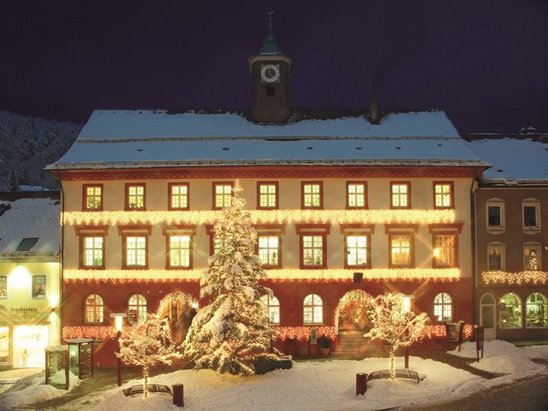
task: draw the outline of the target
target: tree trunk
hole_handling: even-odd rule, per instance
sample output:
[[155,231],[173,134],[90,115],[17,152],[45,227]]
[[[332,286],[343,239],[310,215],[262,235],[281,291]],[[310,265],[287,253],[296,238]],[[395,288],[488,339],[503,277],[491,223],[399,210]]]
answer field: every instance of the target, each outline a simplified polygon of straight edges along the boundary
[[396,350],[394,345],[393,344],[390,348],[389,361],[389,365],[390,377],[391,381],[394,381],[396,377],[395,366],[395,352]]
[[144,365],[143,368],[143,397],[146,398],[148,397],[148,379],[149,369],[148,365]]

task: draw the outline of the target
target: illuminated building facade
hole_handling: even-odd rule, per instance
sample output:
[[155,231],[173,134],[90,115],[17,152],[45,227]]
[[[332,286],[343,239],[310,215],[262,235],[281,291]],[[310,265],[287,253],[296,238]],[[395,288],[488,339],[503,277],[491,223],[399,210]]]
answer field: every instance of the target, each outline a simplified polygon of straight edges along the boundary
[[44,347],[60,343],[59,299],[60,295],[60,272],[59,223],[60,209],[58,192],[47,193],[3,193],[0,197],[0,365],[15,367],[44,367]]

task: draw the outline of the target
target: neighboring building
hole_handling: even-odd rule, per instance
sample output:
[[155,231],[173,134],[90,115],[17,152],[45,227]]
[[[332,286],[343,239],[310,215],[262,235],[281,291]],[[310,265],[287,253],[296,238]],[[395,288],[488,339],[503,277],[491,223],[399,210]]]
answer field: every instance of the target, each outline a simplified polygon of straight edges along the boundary
[[[363,328],[355,303],[364,297],[397,290],[411,297],[414,309],[427,312],[434,322],[433,331],[443,333],[442,322],[461,320],[473,323],[472,194],[476,179],[487,165],[471,152],[445,114],[440,111],[379,112],[373,103],[369,110],[289,110],[288,83],[292,61],[281,53],[270,31],[259,54],[249,59],[254,97],[251,111],[95,111],[66,155],[49,167],[62,184],[63,238],[63,337],[91,337],[109,341],[113,335],[111,313],[127,313],[130,323],[157,309],[166,296],[179,291],[199,301],[199,277],[215,247],[211,228],[224,206],[229,205],[234,181],[239,178],[259,237],[257,252],[264,264],[275,297],[266,300],[272,321],[280,326],[278,346],[304,355],[309,343],[290,343],[307,340],[312,328],[333,338]],[[113,341],[97,348],[101,364],[113,363]],[[164,312],[174,321],[188,322],[190,313],[172,307]]]
[[48,345],[60,344],[60,321],[58,316],[60,293],[60,209],[59,192],[46,192],[24,193],[0,193],[0,366],[27,367],[44,367],[44,348]]
[[487,338],[500,338],[508,340],[548,338],[548,135],[528,135],[513,136],[481,135],[466,136],[470,148],[480,157],[492,164],[480,180],[479,188],[475,193],[476,235],[476,295],[477,319],[485,328]]

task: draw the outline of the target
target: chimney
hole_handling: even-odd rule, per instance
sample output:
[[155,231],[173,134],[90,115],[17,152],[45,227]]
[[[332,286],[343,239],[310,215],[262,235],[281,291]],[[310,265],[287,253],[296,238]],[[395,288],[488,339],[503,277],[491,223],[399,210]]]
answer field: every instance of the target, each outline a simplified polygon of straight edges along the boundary
[[379,124],[380,120],[378,110],[377,104],[377,100],[376,96],[372,96],[369,100],[369,119],[370,123],[375,125]]

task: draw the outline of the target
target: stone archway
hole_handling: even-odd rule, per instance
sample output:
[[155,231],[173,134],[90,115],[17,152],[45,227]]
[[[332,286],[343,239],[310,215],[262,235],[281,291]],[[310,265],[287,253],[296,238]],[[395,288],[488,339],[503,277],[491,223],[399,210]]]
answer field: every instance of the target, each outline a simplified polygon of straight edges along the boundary
[[196,300],[190,295],[178,290],[166,295],[160,302],[157,312],[160,318],[168,318],[171,330],[172,339],[177,347],[179,345],[184,341],[192,320],[196,313],[198,305]]
[[358,332],[362,333],[367,330],[368,326],[367,312],[368,304],[374,299],[371,295],[362,290],[353,290],[346,293],[340,300],[335,312],[335,326],[339,333],[352,332]]

